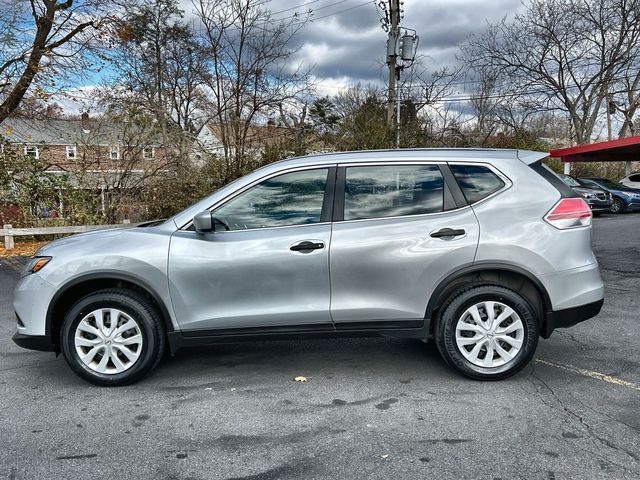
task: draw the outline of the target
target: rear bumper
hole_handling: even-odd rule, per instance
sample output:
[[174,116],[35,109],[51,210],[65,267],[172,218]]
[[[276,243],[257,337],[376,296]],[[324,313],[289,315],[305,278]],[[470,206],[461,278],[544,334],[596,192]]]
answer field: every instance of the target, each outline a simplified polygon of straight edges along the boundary
[[12,339],[14,343],[23,348],[32,350],[45,351],[53,351],[53,347],[50,336],[44,335],[25,335],[18,332],[14,334]]
[[548,312],[546,316],[546,322],[543,330],[540,334],[545,338],[549,338],[552,332],[557,328],[565,328],[570,327],[598,315],[604,303],[603,299],[583,305],[566,309]]

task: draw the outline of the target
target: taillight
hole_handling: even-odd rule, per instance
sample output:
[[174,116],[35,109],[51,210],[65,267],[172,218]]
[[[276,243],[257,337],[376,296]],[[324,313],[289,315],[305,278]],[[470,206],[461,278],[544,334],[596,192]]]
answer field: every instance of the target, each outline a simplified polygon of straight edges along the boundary
[[581,198],[563,198],[551,209],[543,219],[558,229],[565,229],[586,226],[591,224],[592,213],[587,203]]

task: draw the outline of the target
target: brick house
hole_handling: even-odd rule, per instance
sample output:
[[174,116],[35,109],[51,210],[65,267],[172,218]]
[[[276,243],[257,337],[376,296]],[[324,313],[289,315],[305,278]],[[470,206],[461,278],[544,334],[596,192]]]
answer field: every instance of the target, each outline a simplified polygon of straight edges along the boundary
[[35,119],[20,117],[10,117],[0,125],[0,137],[6,142],[2,148],[11,148],[16,152],[39,160],[46,165],[44,172],[51,175],[66,175],[72,187],[92,190],[100,195],[103,209],[109,193],[118,190],[138,188],[146,175],[166,170],[168,159],[167,150],[160,140],[158,135],[141,126],[124,124],[98,118],[90,118],[87,113],[83,113],[80,119]]
[[140,170],[155,168],[161,163],[166,153],[164,148],[156,135],[148,134],[139,128],[132,128],[121,124],[100,119],[92,120],[87,113],[83,113],[81,119],[34,119],[18,117],[9,118],[0,125],[0,135],[24,155],[44,160],[50,165],[49,172],[58,170],[73,173],[85,168],[89,163],[92,168],[107,172],[117,172],[125,166]]

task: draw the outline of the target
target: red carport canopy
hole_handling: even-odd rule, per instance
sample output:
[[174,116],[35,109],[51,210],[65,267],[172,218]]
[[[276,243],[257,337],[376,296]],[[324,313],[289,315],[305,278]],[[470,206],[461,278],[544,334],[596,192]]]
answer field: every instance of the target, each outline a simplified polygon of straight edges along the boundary
[[615,140],[571,147],[555,150],[548,153],[552,157],[560,158],[565,164],[565,173],[570,173],[570,163],[577,162],[603,162],[622,161],[626,162],[626,166],[625,170],[627,175],[631,173],[631,162],[640,160],[640,136],[633,136]]
[[610,141],[602,142],[559,149],[550,152],[550,156],[559,158],[564,162],[600,162],[623,161],[635,161],[640,160],[640,136],[633,136]]

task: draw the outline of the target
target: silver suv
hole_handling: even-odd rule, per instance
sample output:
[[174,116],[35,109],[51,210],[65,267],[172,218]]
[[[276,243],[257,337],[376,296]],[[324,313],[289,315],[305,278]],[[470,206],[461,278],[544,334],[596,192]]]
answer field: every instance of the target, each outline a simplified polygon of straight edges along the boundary
[[540,336],[547,339],[556,327],[568,327],[598,314],[603,303],[603,285],[591,247],[591,213],[587,204],[542,163],[545,153],[510,150],[441,149],[338,153],[291,159],[268,165],[230,184],[168,220],[125,229],[104,230],[60,239],[41,248],[27,266],[14,294],[18,329],[13,341],[24,348],[61,352],[76,374],[99,385],[131,384],[151,371],[167,350],[232,341],[299,337],[386,336],[434,339],[445,361],[459,372],[476,379],[501,379],[520,371],[533,357]]

